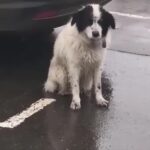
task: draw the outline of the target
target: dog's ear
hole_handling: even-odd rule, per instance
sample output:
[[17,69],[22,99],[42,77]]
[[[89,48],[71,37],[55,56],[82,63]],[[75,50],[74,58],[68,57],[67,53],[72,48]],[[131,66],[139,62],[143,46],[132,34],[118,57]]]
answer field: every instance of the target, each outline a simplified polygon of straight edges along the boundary
[[115,29],[116,25],[115,20],[112,14],[105,10],[106,9],[101,8],[102,15],[102,19],[105,25],[105,26],[110,27],[113,29]]
[[73,15],[71,22],[71,25],[77,24],[76,25],[79,32],[83,31],[89,22],[89,19],[92,14],[92,7],[90,6],[86,6]]
[[79,10],[78,12],[74,14],[71,21],[71,25],[75,25],[74,24],[79,22],[80,18],[81,15],[82,17],[83,10]]

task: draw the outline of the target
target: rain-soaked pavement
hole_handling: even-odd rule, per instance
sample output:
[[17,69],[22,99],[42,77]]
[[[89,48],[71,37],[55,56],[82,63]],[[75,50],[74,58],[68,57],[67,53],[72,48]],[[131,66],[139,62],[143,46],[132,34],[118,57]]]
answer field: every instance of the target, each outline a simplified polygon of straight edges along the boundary
[[[69,106],[71,98],[69,96],[65,97],[58,97],[56,102],[46,107],[41,111],[30,117],[23,123],[14,129],[0,128],[0,149],[3,150],[142,150],[140,149],[149,150],[150,148],[150,115],[149,111],[150,101],[150,56],[143,56],[146,55],[150,55],[149,48],[149,24],[150,20],[119,16],[115,15],[118,23],[118,29],[113,32],[112,45],[107,56],[104,71],[103,80],[104,96],[108,99],[110,99],[109,109],[96,107],[94,100],[83,97],[84,101],[82,101],[82,110],[75,112],[70,110]],[[49,58],[51,54],[52,45],[49,40],[43,38],[42,40],[36,36],[32,37],[27,40],[21,39],[17,37],[13,38],[5,36],[7,38],[1,37],[0,40],[0,51],[1,49],[0,61],[0,122],[2,122],[22,111],[43,96],[42,88],[47,75],[49,63]],[[148,16],[150,5],[148,5],[149,1],[142,1],[138,0],[139,3],[133,3],[128,0],[124,1],[114,0],[107,6],[109,10],[122,12],[123,13],[130,13],[143,16]],[[138,11],[139,5],[141,5],[143,11]],[[122,7],[127,9],[121,9]]]

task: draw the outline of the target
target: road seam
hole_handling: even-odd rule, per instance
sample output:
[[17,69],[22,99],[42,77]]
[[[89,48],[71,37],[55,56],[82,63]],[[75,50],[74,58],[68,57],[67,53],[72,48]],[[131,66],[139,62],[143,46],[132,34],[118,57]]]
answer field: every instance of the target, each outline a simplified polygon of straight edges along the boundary
[[146,54],[135,53],[123,50],[115,49],[109,49],[111,48],[107,49],[111,51],[116,51],[117,52],[129,54],[142,56],[146,56],[147,57],[148,56],[149,58],[150,55]]

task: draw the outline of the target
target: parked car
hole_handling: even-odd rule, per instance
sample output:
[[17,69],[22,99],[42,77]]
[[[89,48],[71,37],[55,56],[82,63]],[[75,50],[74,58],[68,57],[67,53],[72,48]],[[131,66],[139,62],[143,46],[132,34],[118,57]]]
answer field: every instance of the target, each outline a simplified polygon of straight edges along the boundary
[[[69,17],[85,4],[93,2],[93,0],[0,0],[0,31],[43,31],[52,29],[55,27],[65,24]],[[105,5],[107,3],[112,0],[97,0],[101,5]]]

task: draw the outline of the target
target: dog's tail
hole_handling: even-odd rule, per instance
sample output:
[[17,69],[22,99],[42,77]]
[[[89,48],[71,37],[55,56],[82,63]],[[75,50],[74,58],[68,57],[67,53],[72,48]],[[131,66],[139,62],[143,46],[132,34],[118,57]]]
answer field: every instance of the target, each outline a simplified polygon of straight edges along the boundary
[[47,80],[44,85],[44,90],[45,92],[49,92],[54,93],[57,89],[57,83],[52,80]]
[[58,85],[57,87],[57,83],[55,83],[55,82],[51,80],[47,80],[44,85],[43,92],[44,98],[51,98],[55,100],[56,102],[56,93],[55,93],[57,89]]

